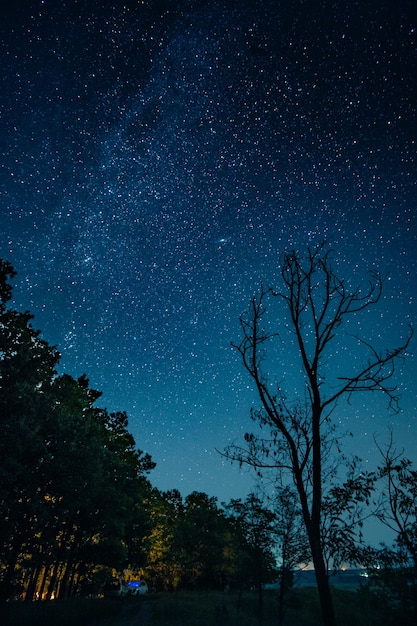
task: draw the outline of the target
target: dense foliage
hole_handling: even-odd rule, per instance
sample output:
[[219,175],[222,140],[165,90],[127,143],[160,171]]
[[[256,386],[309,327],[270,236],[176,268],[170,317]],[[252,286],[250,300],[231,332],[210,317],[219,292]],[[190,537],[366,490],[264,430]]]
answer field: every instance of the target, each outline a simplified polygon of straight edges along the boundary
[[[149,456],[136,450],[133,438],[127,429],[127,416],[123,413],[109,413],[104,409],[95,408],[94,404],[101,394],[90,388],[87,378],[83,376],[76,380],[66,374],[58,376],[56,370],[59,359],[58,351],[42,339],[31,323],[32,315],[6,308],[12,292],[6,278],[13,278],[14,272],[10,265],[2,262],[0,269],[0,414],[1,418],[0,459],[0,570],[2,598],[21,597],[28,599],[63,596],[87,587],[95,571],[101,567],[124,568],[127,564],[138,567],[144,564],[144,554],[140,544],[147,528],[147,515],[141,503],[151,487],[144,475],[154,466]],[[127,541],[134,533],[136,542]]]
[[[109,576],[145,576],[153,591],[227,589],[239,592],[256,588],[259,616],[261,611],[264,584],[280,578],[278,622],[282,623],[284,602],[292,583],[293,569],[312,558],[297,498],[291,488],[276,484],[275,495],[266,506],[258,496],[250,493],[245,501],[235,500],[221,506],[205,493],[193,492],[184,498],[177,490],[162,493],[150,484],[149,474],[155,465],[149,455],[138,449],[129,429],[126,412],[111,413],[95,405],[102,394],[91,387],[85,374],[76,379],[58,372],[60,354],[32,326],[33,316],[28,312],[19,312],[9,307],[12,293],[10,282],[15,273],[9,262],[0,261],[0,595],[1,601],[64,598],[99,592]],[[366,602],[373,603],[376,596],[387,612],[400,610],[403,624],[415,623],[417,567],[417,474],[410,461],[394,450],[392,441],[385,452],[381,448],[382,462],[376,471],[349,478],[341,487],[329,489],[321,505],[326,521],[327,565],[349,561],[367,565],[370,574]],[[393,547],[362,547],[355,544],[353,529],[359,523],[357,504],[369,509],[377,491],[382,495],[373,514],[396,534]]]
[[9,263],[0,260],[0,591],[2,600],[21,598],[26,600],[60,598],[97,591],[108,576],[144,573],[155,589],[202,588],[223,588],[228,585],[255,584],[249,566],[242,579],[243,555],[253,549],[245,532],[217,504],[216,499],[195,491],[183,500],[178,491],[163,493],[152,487],[147,476],[154,466],[150,456],[137,449],[133,436],[128,432],[128,418],[124,412],[111,413],[95,405],[101,393],[91,388],[85,375],[75,379],[66,374],[56,374],[60,356],[55,347],[49,345],[32,326],[33,316],[28,312],[21,313],[8,307],[12,292],[9,281],[15,274]]

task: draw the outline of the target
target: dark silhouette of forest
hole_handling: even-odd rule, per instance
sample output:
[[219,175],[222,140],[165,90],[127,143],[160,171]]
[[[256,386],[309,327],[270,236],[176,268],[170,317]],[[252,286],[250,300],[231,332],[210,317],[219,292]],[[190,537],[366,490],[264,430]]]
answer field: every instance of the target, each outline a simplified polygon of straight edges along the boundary
[[[277,582],[279,602],[277,621],[283,623],[286,596],[294,581],[294,571],[302,564],[314,563],[324,625],[335,624],[331,588],[331,572],[344,564],[366,568],[369,590],[389,601],[393,611],[401,611],[402,624],[415,623],[417,579],[417,473],[408,459],[396,451],[393,438],[381,451],[381,463],[371,473],[356,475],[356,464],[346,459],[346,478],[340,483],[326,465],[328,448],[337,441],[327,411],[339,395],[362,391],[383,391],[391,404],[395,403],[394,362],[404,355],[412,334],[400,347],[379,354],[365,343],[370,354],[356,376],[343,379],[338,396],[325,396],[319,377],[321,358],[346,315],[362,311],[378,302],[383,284],[377,276],[367,292],[348,292],[331,268],[328,254],[319,249],[309,252],[307,267],[295,254],[285,257],[282,274],[287,292],[264,290],[251,303],[248,315],[241,318],[243,341],[236,346],[259,395],[262,409],[252,415],[264,435],[247,434],[244,445],[224,452],[232,460],[252,465],[260,477],[272,472],[276,480],[273,497],[265,495],[261,482],[245,499],[223,504],[199,491],[184,497],[176,490],[163,493],[152,485],[153,460],[146,452],[139,450],[128,428],[128,417],[124,411],[111,413],[98,406],[101,393],[91,388],[86,375],[75,378],[57,372],[60,355],[32,326],[33,315],[10,308],[14,270],[9,262],[0,260],[0,596],[2,602],[23,601],[28,602],[100,594],[106,581],[111,577],[144,578],[153,591],[255,589],[258,600],[258,615],[262,615],[265,583]],[[273,337],[263,330],[264,300],[269,297],[284,300],[292,317],[310,387],[307,405],[293,407],[269,387],[264,371],[264,345]],[[392,547],[365,545],[361,532],[364,518],[372,514],[396,533]],[[302,343],[306,327],[316,336],[316,344]],[[314,312],[308,321],[301,319],[307,309]],[[283,469],[287,467],[291,480],[283,481]]]
[[237,502],[226,509],[219,506],[216,499],[195,491],[183,499],[178,491],[162,493],[152,485],[149,476],[155,465],[149,455],[139,450],[128,428],[128,418],[125,412],[110,413],[96,405],[101,393],[91,388],[86,376],[75,379],[66,374],[56,375],[60,356],[56,348],[48,344],[32,326],[33,315],[8,308],[14,271],[8,262],[0,263],[0,509],[0,587],[2,600],[34,600],[66,597],[99,592],[108,578],[114,576],[146,576],[154,590],[221,588],[234,585],[259,585],[275,577],[275,560],[272,553],[271,529],[265,525],[262,515],[266,515],[260,502],[252,495],[246,503]]

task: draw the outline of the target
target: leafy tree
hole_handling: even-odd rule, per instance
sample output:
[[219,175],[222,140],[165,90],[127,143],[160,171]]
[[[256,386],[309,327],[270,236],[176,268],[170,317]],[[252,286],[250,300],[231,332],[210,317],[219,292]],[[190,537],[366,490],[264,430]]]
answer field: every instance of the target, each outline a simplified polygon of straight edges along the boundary
[[298,500],[295,492],[289,485],[283,486],[277,485],[274,490],[274,494],[270,497],[271,503],[271,510],[273,514],[273,525],[275,549],[280,563],[279,571],[280,575],[279,584],[279,608],[278,623],[282,625],[284,618],[284,604],[287,593],[293,584],[293,573],[295,568],[301,564],[305,564],[311,561],[311,554]]
[[99,565],[121,570],[130,562],[136,566],[144,564],[144,555],[141,543],[146,532],[147,517],[142,501],[149,485],[142,474],[153,467],[150,457],[135,450],[133,438],[127,430],[127,416],[123,413],[108,414],[104,409],[96,409],[92,406],[100,394],[89,388],[88,380],[84,376],[76,380],[66,374],[55,379],[51,386],[51,404],[42,424],[44,451],[41,467],[35,473],[39,504],[32,518],[32,524],[20,551],[30,556],[20,565],[26,576],[26,597],[29,601],[34,597],[59,597],[72,594],[91,577],[91,572]]
[[1,596],[4,600],[10,593],[16,565],[23,547],[31,533],[32,526],[42,502],[42,497],[39,492],[38,473],[41,469],[45,453],[45,445],[42,426],[48,407],[49,390],[59,358],[58,352],[41,339],[39,331],[34,330],[31,323],[33,316],[27,312],[22,313],[6,308],[11,296],[11,286],[7,281],[16,274],[10,264],[0,260],[0,473],[0,558],[3,565],[0,571]]
[[[86,378],[82,377],[76,381],[65,375],[59,381],[63,395],[58,406],[67,412],[69,419],[63,421],[64,431],[53,430],[59,450],[56,456],[60,461],[58,480],[54,482],[55,491],[53,501],[57,501],[60,511],[56,517],[63,530],[55,536],[60,538],[59,561],[64,567],[54,568],[56,579],[52,581],[54,587],[59,586],[59,595],[72,593],[74,588],[74,575],[79,583],[90,576],[90,571],[100,565],[122,570],[129,565],[137,569],[145,563],[143,539],[146,534],[148,521],[144,501],[150,488],[144,475],[155,466],[148,455],[136,450],[134,439],[127,429],[128,423],[127,415],[123,412],[109,413],[104,409],[97,409],[92,406],[100,394],[90,389]],[[70,397],[75,401],[75,405],[70,405]],[[81,404],[76,406],[80,398]]]
[[148,536],[148,555],[145,573],[155,589],[169,590],[184,588],[193,589],[224,588],[235,583],[235,579],[242,580],[242,571],[241,546],[238,539],[239,530],[235,522],[227,517],[224,510],[217,505],[217,500],[202,492],[193,492],[184,499],[177,490],[161,493],[153,489],[149,507],[151,522],[151,531]]
[[9,302],[12,296],[12,286],[10,280],[16,276],[16,272],[10,262],[0,259],[0,313],[4,313],[6,306],[7,302]]
[[404,626],[415,626],[417,615],[417,596],[413,568],[410,564],[409,555],[397,545],[396,547],[388,547],[384,544],[376,548],[371,546],[362,547],[360,551],[362,565],[367,568],[367,585],[363,586],[362,593],[368,596],[367,601],[375,605],[384,617],[387,624],[400,624]]
[[223,513],[217,505],[217,499],[202,492],[193,492],[185,498],[183,514],[178,521],[174,536],[174,543],[178,560],[181,564],[184,573],[183,586],[190,588],[218,588],[224,585],[223,553],[225,541],[226,522]]
[[147,561],[145,569],[146,576],[151,580],[155,590],[171,591],[180,588],[183,577],[183,569],[176,556],[174,545],[174,538],[178,522],[183,515],[184,507],[182,497],[178,489],[162,493],[153,488],[148,504],[148,508],[150,515],[150,531],[146,538],[147,546]]
[[242,555],[248,567],[242,567],[245,577],[242,583],[256,588],[258,595],[258,614],[261,619],[263,608],[263,588],[265,583],[273,580],[276,574],[276,559],[272,550],[274,543],[274,514],[264,506],[260,498],[251,492],[243,503],[242,499],[232,500],[227,508],[238,523],[238,528],[243,548]]
[[[358,357],[348,367],[352,370],[362,354],[363,361],[355,370],[345,374],[338,370],[330,352],[330,347],[344,348],[338,335],[342,326],[380,301],[383,280],[376,272],[370,275],[367,288],[353,290],[332,270],[331,253],[320,246],[310,250],[304,259],[294,252],[284,254],[281,272],[283,290],[261,288],[260,294],[252,299],[247,313],[241,316],[240,321],[243,338],[235,347],[239,351],[245,368],[254,382],[262,407],[252,411],[252,419],[270,434],[267,438],[248,433],[245,438],[247,447],[233,446],[226,451],[230,458],[257,468],[271,468],[281,473],[289,473],[297,493],[308,538],[318,587],[323,622],[325,626],[334,626],[335,619],[324,550],[325,537],[323,533],[323,496],[325,484],[324,463],[335,440],[331,415],[337,402],[358,392],[383,392],[390,406],[395,408],[397,401],[396,388],[391,381],[398,358],[403,356],[411,338],[411,334],[401,346],[380,352],[366,340],[344,336],[344,342],[357,351]],[[265,370],[266,358],[266,344],[278,335],[278,330],[272,330],[266,307],[267,300],[284,304],[284,314],[278,313],[283,332],[289,329],[295,339],[300,361],[300,372],[303,377],[301,397],[305,394],[304,402],[291,403],[279,387],[272,384]]]
[[368,548],[363,554],[372,574],[373,588],[379,589],[385,596],[390,598],[393,605],[401,607],[402,611],[401,619],[403,623],[416,623],[417,613],[417,471],[413,466],[412,462],[396,449],[392,437],[384,450],[377,444],[380,452],[382,461],[372,478],[382,485],[380,499],[376,513],[376,517],[395,534],[394,545],[391,549],[384,545],[379,549]]
[[396,533],[396,543],[401,552],[405,553],[406,559],[412,566],[415,580],[417,581],[417,470],[413,468],[412,462],[394,449],[392,439],[385,451],[379,448],[382,458],[382,463],[378,468],[376,477],[383,482],[382,500],[376,515],[379,520]]
[[143,538],[147,531],[147,515],[143,504],[151,488],[145,476],[154,466],[150,456],[136,449],[134,439],[128,431],[128,419],[124,412],[112,413],[94,406],[101,393],[91,389],[85,375],[76,380],[67,375],[57,376],[55,368],[59,360],[59,353],[39,336],[31,325],[32,315],[6,308],[12,292],[8,280],[15,275],[9,263],[0,261],[0,467],[0,578],[2,598],[6,599],[14,594],[12,584],[20,585],[18,592],[25,591],[26,598],[59,596],[75,592],[97,566],[124,568],[129,562],[136,566],[144,563]]
[[373,515],[369,510],[370,500],[375,488],[375,482],[372,474],[360,472],[356,473],[356,459],[348,468],[347,476],[343,482],[337,484],[333,482],[328,485],[327,491],[323,493],[322,510],[322,524],[323,552],[327,569],[331,568],[335,571],[345,563],[353,564],[361,563],[361,548],[363,544],[362,528],[366,518]]

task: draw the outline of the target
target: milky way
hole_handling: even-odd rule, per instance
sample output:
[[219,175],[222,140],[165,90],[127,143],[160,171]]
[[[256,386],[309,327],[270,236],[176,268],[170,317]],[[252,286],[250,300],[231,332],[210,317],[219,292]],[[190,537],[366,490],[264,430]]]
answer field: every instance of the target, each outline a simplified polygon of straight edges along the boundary
[[[2,9],[1,34],[0,152],[1,256],[11,261],[17,271],[14,306],[31,309],[44,337],[62,351],[61,370],[77,377],[85,371],[93,387],[104,391],[101,403],[111,409],[126,410],[138,447],[150,452],[157,464],[153,481],[163,489],[178,487],[185,495],[195,488],[226,499],[247,493],[253,479],[224,463],[217,452],[250,429],[249,408],[257,399],[229,342],[239,339],[239,315],[261,282],[275,283],[280,254],[291,247],[301,251],[324,240],[334,248],[339,273],[360,283],[371,268],[388,275],[382,302],[363,323],[364,334],[372,330],[385,346],[397,345],[416,316],[415,293],[417,260],[416,229],[416,29],[411,2],[255,2],[115,2],[38,2],[36,6]],[[375,462],[373,433],[385,436],[392,422],[400,440],[416,456],[416,361],[411,353],[397,379],[403,395],[401,415],[392,419],[375,399],[363,398],[356,407],[340,407],[339,422],[347,421],[358,436],[355,444],[368,464]],[[277,378],[285,376],[295,356],[275,364]],[[287,374],[288,396],[295,393],[291,376]]]

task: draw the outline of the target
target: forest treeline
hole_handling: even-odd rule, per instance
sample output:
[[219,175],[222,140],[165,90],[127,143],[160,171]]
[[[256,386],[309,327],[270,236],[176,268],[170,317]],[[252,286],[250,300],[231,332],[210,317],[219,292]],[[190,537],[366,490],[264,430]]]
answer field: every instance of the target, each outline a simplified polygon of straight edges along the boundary
[[247,577],[246,584],[253,584],[272,575],[274,560],[265,524],[259,530],[249,529],[242,511],[220,507],[215,498],[196,492],[183,499],[178,491],[162,493],[150,483],[149,474],[155,465],[149,455],[139,450],[128,428],[128,418],[125,412],[110,412],[95,405],[102,394],[91,388],[86,375],[75,379],[67,374],[57,375],[60,356],[56,348],[48,344],[32,326],[33,316],[28,312],[19,312],[8,307],[12,292],[10,281],[16,273],[8,262],[0,261],[0,589],[2,600],[17,599],[36,600],[99,592],[106,580],[113,575],[138,575],[145,572],[154,589],[168,589],[201,587],[220,588],[234,583],[236,577]]
[[[162,492],[152,485],[150,476],[155,465],[148,453],[139,450],[128,428],[128,417],[124,411],[112,413],[96,405],[102,393],[91,388],[86,375],[76,378],[58,373],[59,351],[47,343],[33,326],[31,312],[19,312],[10,307],[14,270],[9,262],[0,260],[0,597],[2,601],[50,599],[98,593],[111,576],[144,576],[154,590],[256,588],[261,599],[263,585],[279,578],[281,599],[292,582],[292,572],[298,565],[312,561],[311,543],[301,509],[291,487],[276,486],[274,498],[266,503],[259,493],[250,493],[246,499],[219,505],[216,498],[197,491],[184,498],[177,490]],[[416,615],[417,561],[417,474],[409,460],[396,453],[392,440],[381,452],[381,466],[366,475],[348,479],[343,485],[323,484],[321,537],[327,571],[342,564],[367,565],[385,599],[390,593],[396,606],[406,607],[409,615]],[[362,543],[361,530],[364,518],[372,514],[394,532],[394,546],[369,547]],[[245,439],[254,456],[262,451],[270,465],[270,451],[249,435]]]

